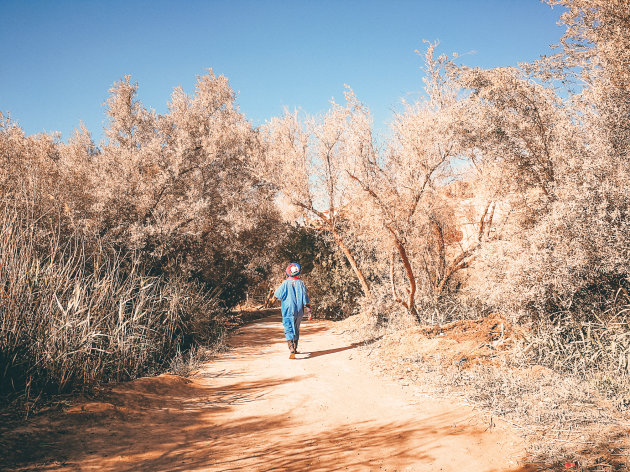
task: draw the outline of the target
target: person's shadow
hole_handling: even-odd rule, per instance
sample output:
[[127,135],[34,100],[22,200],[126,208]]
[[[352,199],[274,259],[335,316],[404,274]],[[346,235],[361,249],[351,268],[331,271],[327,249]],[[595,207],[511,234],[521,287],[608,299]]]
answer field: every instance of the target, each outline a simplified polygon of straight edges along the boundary
[[363,342],[357,342],[350,345],[338,348],[331,349],[318,351],[309,352],[305,352],[301,353],[307,355],[304,357],[299,358],[301,359],[310,359],[324,355],[331,354],[348,350],[353,349],[357,347],[362,344],[366,344]]

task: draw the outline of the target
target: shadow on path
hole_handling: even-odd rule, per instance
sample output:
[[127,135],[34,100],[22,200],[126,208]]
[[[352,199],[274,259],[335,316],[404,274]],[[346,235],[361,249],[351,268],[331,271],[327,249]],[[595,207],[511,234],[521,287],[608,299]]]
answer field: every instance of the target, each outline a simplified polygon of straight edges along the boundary
[[[471,427],[453,428],[451,415],[439,414],[421,421],[415,420],[382,423],[366,422],[344,425],[307,436],[296,434],[295,423],[285,415],[265,414],[229,419],[228,411],[236,405],[226,399],[231,396],[227,387],[224,396],[211,394],[203,401],[190,401],[188,394],[195,396],[201,393],[194,389],[179,396],[169,396],[169,408],[156,404],[117,414],[107,411],[98,413],[82,411],[55,418],[42,429],[23,433],[10,445],[12,453],[1,464],[8,470],[92,470],[116,472],[148,471],[185,472],[195,470],[228,471],[301,471],[326,472],[344,470],[378,470],[383,463],[417,464],[430,465],[439,453],[441,438],[457,435],[477,436],[484,433]],[[270,384],[244,386],[246,391],[251,392]],[[114,407],[119,401],[115,395],[108,399]],[[137,398],[131,403],[138,405],[147,399]],[[124,394],[143,396],[139,391]],[[243,387],[234,383],[235,393]],[[77,427],[81,418],[85,428]],[[124,403],[134,399],[126,397]]]
[[[275,314],[271,316],[240,328],[229,340],[229,346],[234,349],[233,354],[256,352],[266,348],[272,347],[277,344],[286,344],[286,340],[283,333],[281,314]],[[315,336],[319,333],[329,330],[329,326],[326,323],[315,321],[303,321],[300,331],[302,340],[308,337]]]
[[308,352],[300,353],[306,355],[306,357],[301,357],[297,359],[304,360],[310,359],[328,354],[332,354],[345,351],[347,350],[354,349],[359,346],[365,343],[362,342],[357,342],[350,345],[338,348],[329,349],[325,350]]

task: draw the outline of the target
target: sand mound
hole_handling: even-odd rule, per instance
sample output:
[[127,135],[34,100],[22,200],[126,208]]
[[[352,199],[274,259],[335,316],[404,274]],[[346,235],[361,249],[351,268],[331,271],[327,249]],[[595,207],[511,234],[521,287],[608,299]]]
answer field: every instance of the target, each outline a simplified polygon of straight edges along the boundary
[[428,337],[444,336],[450,339],[459,341],[470,340],[480,342],[491,342],[504,339],[512,333],[512,326],[500,313],[494,313],[477,320],[466,320],[453,322],[440,326],[420,327],[419,329]]
[[501,352],[505,351],[512,343],[518,334],[510,323],[501,314],[495,313],[477,320],[456,321],[440,326],[424,326],[412,327],[401,337],[400,332],[389,334],[384,337],[380,343],[384,353],[394,355],[390,358],[398,358],[404,361],[451,363],[463,368],[482,363],[492,363],[498,361]]

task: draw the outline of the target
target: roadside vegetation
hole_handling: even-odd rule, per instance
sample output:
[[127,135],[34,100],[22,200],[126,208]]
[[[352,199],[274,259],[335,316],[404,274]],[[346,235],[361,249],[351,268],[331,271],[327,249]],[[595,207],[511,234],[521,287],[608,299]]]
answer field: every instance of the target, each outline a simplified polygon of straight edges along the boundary
[[[630,6],[628,0],[548,0],[549,5],[563,9],[564,35],[555,55],[515,67],[484,69],[467,67],[459,57],[438,54],[438,43],[427,43],[423,52],[425,92],[417,102],[401,104],[386,136],[375,136],[369,108],[347,87],[342,104],[334,102],[322,117],[291,110],[255,129],[238,109],[226,78],[211,72],[199,78],[193,95],[176,88],[163,116],[137,101],[137,86],[126,76],[109,90],[106,139],[97,145],[83,127],[65,144],[53,135],[28,136],[5,115],[0,119],[0,296],[0,394],[7,396],[85,388],[100,382],[132,378],[181,361],[196,344],[217,342],[234,320],[231,310],[250,293],[268,294],[290,259],[301,263],[320,315],[339,320],[357,312],[372,334],[405,337],[410,327],[431,326],[498,313],[520,333],[504,363],[543,366],[609,401],[620,415],[630,407]],[[513,392],[506,377],[497,391]],[[496,385],[500,376],[488,374]]]
[[51,135],[28,136],[5,115],[0,121],[0,394],[5,400],[20,397],[28,403],[44,394],[86,389],[103,382],[126,380],[165,368],[198,344],[217,343],[235,320],[231,309],[242,299],[247,286],[267,276],[277,242],[273,236],[283,227],[267,186],[252,174],[248,163],[256,143],[255,132],[234,105],[235,97],[225,78],[210,73],[199,78],[193,95],[175,89],[165,116],[146,109],[136,98],[137,87],[127,76],[112,86],[107,104],[108,122],[105,141],[96,146],[87,130],[80,128],[66,144]]
[[[622,470],[626,465],[630,372],[630,24],[629,1],[550,0],[546,3],[563,9],[562,21],[567,30],[554,55],[517,67],[486,69],[466,67],[459,57],[437,54],[438,44],[427,43],[423,52],[425,95],[415,103],[404,103],[385,138],[374,136],[370,109],[348,88],[343,103],[333,103],[325,115],[311,118],[292,111],[260,128],[264,149],[260,172],[264,179],[276,183],[289,208],[327,236],[345,257],[363,296],[357,300],[361,315],[351,323],[370,344],[383,335],[403,353],[377,342],[381,367],[393,366],[395,376],[409,380],[419,371],[429,372],[422,381],[438,383],[442,391],[457,392],[519,425],[535,440],[535,458],[554,462],[570,453],[594,470]],[[427,339],[409,336],[414,329],[466,320],[478,320],[498,311],[505,322],[519,329],[491,358],[501,359],[501,365],[467,365],[468,351],[455,360],[442,351],[428,357],[421,355]],[[482,338],[472,351],[502,341]],[[281,185],[290,170],[293,185]],[[531,365],[545,374],[529,376]]]
[[528,327],[527,351],[534,362],[612,386],[624,384],[630,372],[629,312],[630,308],[630,159],[630,9],[627,1],[552,0],[547,3],[564,9],[562,20],[567,30],[555,54],[530,64],[485,70],[461,65],[457,56],[437,55],[436,44],[428,43],[423,53],[425,93],[416,103],[405,103],[392,120],[390,132],[383,140],[374,136],[370,111],[348,87],[343,104],[333,103],[325,115],[312,118],[293,111],[267,122],[259,131],[262,147],[257,170],[262,179],[274,184],[295,218],[322,232],[343,254],[362,293],[361,307],[385,323],[405,313],[420,323],[437,323],[498,311],[517,324]]

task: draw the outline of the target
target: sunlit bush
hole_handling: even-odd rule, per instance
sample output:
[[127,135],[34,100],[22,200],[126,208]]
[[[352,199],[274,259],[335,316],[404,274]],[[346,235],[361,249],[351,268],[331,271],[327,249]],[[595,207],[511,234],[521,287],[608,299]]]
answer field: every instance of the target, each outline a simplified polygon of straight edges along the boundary
[[35,396],[42,392],[61,392],[79,388],[86,388],[102,382],[126,380],[155,370],[166,364],[175,353],[197,342],[210,342],[219,339],[226,328],[227,313],[216,298],[202,293],[197,285],[187,281],[146,275],[137,257],[92,258],[83,251],[83,236],[77,235],[63,242],[53,236],[46,248],[36,245],[37,222],[6,207],[0,209],[0,361],[0,395],[25,393]]

